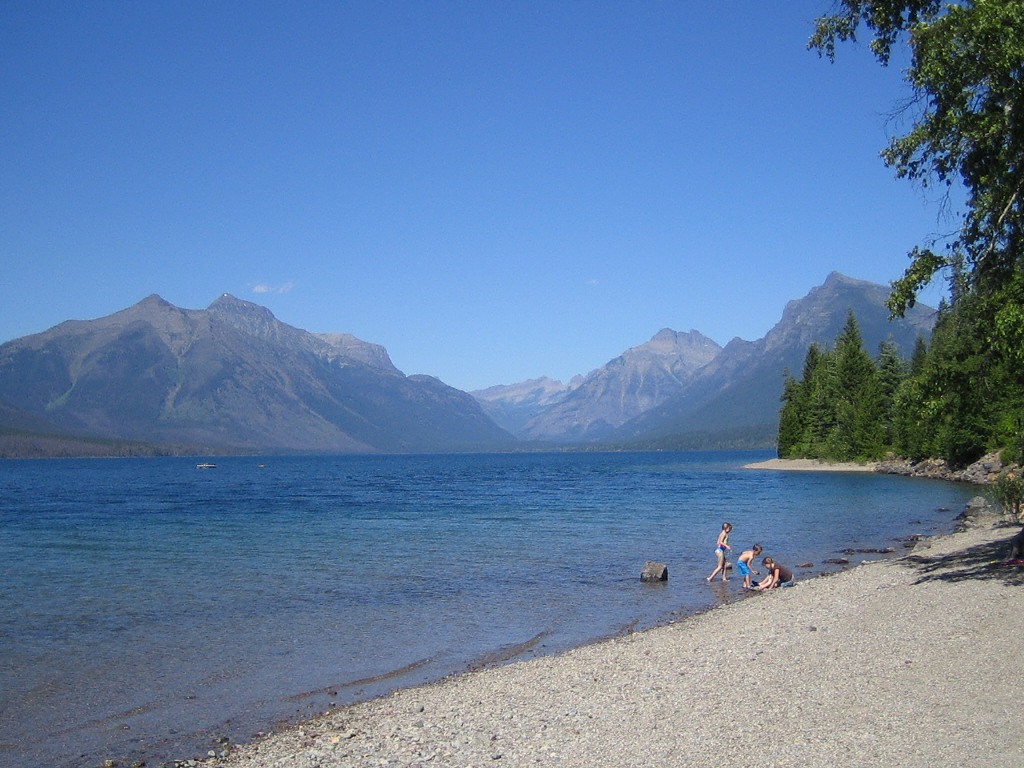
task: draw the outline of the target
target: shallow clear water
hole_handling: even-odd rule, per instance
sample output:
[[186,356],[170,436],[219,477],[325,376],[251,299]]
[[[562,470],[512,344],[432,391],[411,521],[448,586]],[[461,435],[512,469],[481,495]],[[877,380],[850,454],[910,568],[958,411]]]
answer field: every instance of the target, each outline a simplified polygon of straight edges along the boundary
[[[766,453],[687,453],[218,458],[216,470],[197,470],[193,459],[5,461],[0,469],[0,766],[93,766],[105,759],[145,759],[148,765],[205,754],[220,736],[243,741],[279,722],[477,665],[553,652],[637,627],[648,627],[742,596],[738,579],[708,587],[703,578],[715,565],[712,550],[723,519],[734,523],[734,552],[758,541],[783,563],[815,562],[797,577],[822,572],[821,561],[845,549],[897,547],[907,534],[943,532],[976,489],[939,482],[865,474],[759,472],[741,469],[744,463],[770,457]],[[647,559],[668,563],[669,582],[643,585],[638,576]]]

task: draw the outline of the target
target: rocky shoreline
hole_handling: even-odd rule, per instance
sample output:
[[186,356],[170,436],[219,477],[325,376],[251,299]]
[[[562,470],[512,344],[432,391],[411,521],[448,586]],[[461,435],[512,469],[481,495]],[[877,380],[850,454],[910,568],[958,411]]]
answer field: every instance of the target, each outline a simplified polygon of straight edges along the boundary
[[985,485],[995,482],[1004,467],[997,453],[990,453],[965,468],[954,470],[942,459],[928,459],[917,462],[901,459],[888,459],[875,464],[874,471],[881,473]]
[[1005,467],[997,453],[990,453],[968,466],[960,469],[953,469],[943,459],[928,459],[916,462],[905,459],[891,458],[876,462],[859,463],[851,462],[832,462],[815,459],[773,459],[746,465],[745,469],[799,471],[853,472],[874,472],[904,476],[985,485],[995,482]]
[[987,766],[1017,766],[1024,760],[1024,709],[1019,706],[1018,664],[1024,645],[1024,568],[1001,563],[1017,529],[981,498],[966,507],[956,534],[920,541],[907,556],[872,563],[723,606],[672,624],[589,645],[560,655],[484,669],[336,710],[205,761],[226,768],[356,768],[372,766],[445,767],[554,765],[581,768],[661,765],[756,764],[773,766],[876,765],[926,766],[953,761],[979,762]]

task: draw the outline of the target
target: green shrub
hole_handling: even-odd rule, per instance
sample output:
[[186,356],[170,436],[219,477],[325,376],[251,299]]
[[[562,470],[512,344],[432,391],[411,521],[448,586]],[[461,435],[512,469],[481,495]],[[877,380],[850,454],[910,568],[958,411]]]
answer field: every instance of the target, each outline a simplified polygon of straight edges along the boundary
[[993,495],[1003,508],[1004,512],[1013,515],[1017,520],[1021,520],[1022,505],[1024,505],[1024,478],[1019,467],[1008,467],[1002,471],[992,487]]

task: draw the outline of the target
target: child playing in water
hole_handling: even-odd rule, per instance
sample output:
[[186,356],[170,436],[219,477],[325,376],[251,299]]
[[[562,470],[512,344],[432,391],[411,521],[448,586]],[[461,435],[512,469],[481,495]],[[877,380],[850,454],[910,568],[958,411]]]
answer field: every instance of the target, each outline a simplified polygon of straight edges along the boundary
[[706,577],[706,581],[710,583],[719,572],[721,576],[723,582],[727,581],[726,552],[732,550],[728,543],[728,537],[733,528],[730,523],[726,522],[722,524],[722,529],[718,536],[715,552],[717,560],[717,566],[710,576]]
[[758,570],[752,570],[751,566],[754,560],[763,550],[761,544],[756,544],[750,549],[746,550],[741,553],[737,560],[737,572],[744,577],[743,589],[752,589],[751,577],[752,573],[760,575]]

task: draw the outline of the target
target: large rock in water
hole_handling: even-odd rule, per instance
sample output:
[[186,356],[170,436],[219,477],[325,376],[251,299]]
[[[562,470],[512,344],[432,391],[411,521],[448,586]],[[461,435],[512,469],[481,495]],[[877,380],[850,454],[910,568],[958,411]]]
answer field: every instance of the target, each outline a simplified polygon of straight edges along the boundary
[[641,580],[646,582],[653,581],[667,581],[668,577],[668,569],[666,564],[656,562],[652,561],[648,561],[643,568],[641,575]]

